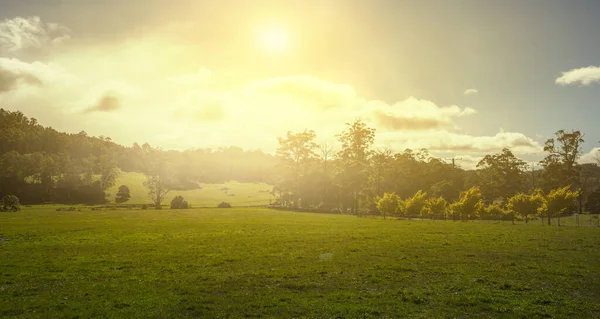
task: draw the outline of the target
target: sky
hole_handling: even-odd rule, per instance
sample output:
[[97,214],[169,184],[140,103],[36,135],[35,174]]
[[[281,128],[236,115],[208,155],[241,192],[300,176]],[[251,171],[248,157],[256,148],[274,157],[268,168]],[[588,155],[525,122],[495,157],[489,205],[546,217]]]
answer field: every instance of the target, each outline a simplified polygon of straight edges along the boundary
[[600,31],[600,1],[556,1],[552,0],[508,1],[427,0],[417,1],[387,0],[220,1],[98,0],[0,0],[0,107],[34,117],[43,125],[74,133],[84,130],[91,136],[108,136],[120,144],[145,143],[166,149],[214,148],[232,146],[274,152],[279,136],[308,129],[316,131],[318,143],[334,143],[347,122],[361,120],[376,129],[376,148],[397,150],[427,148],[434,156],[459,158],[458,165],[472,169],[484,155],[499,152],[506,147],[528,162],[543,158],[543,143],[558,130],[580,130],[585,134],[582,161],[590,161],[600,145]]

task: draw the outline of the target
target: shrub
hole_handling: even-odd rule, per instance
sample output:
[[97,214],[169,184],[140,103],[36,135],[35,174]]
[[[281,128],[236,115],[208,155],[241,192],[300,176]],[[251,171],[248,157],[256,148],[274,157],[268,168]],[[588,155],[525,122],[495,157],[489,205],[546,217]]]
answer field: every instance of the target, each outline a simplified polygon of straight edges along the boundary
[[226,202],[222,202],[216,207],[221,208],[230,208],[233,206],[230,203]]
[[4,196],[2,201],[3,203],[2,210],[5,211],[10,211],[15,212],[20,210],[20,205],[19,200],[16,196],[12,195],[7,195],[5,196]]
[[513,210],[505,209],[501,206],[497,204],[492,204],[481,209],[480,218],[486,220],[511,220],[514,225],[514,220],[516,215]]
[[148,205],[147,204],[143,204],[141,207],[142,210],[147,210],[148,209]]
[[437,198],[431,198],[427,199],[425,207],[421,211],[423,216],[435,219],[446,219],[447,212],[448,208],[448,204],[445,198],[441,197]]
[[189,207],[188,202],[184,200],[183,196],[178,195],[173,198],[171,202],[171,209],[186,209]]
[[470,219],[474,219],[478,217],[481,210],[483,206],[481,193],[478,187],[473,187],[466,191],[461,192],[459,201],[453,203],[450,207],[451,214],[453,218],[459,217],[463,221]]
[[426,205],[427,201],[427,193],[420,190],[411,197],[407,199],[405,202],[404,212],[406,216],[410,218],[415,217],[422,215],[422,212]]
[[115,202],[118,203],[123,203],[128,201],[131,197],[130,193],[130,189],[125,185],[121,185],[119,188],[115,198]]

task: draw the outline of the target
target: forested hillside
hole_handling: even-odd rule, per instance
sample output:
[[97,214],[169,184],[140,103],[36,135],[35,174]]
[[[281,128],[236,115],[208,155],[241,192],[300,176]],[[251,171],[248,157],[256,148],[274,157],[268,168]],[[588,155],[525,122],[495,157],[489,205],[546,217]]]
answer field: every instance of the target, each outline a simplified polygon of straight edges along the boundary
[[153,147],[146,143],[140,146],[136,143],[128,147],[113,143],[109,137],[90,137],[83,131],[77,134],[63,133],[39,124],[35,118],[29,118],[20,112],[12,112],[0,108],[0,196],[11,194],[16,195],[23,204],[54,203],[82,203],[97,204],[106,202],[105,190],[113,186],[120,171],[145,173],[150,175],[157,170],[159,160],[161,170],[168,175],[168,187],[175,190],[194,189],[198,187],[198,183],[222,183],[228,181],[274,183],[273,170],[277,159],[273,156],[259,151],[245,151],[235,146],[216,150],[204,149],[181,151],[165,151]]

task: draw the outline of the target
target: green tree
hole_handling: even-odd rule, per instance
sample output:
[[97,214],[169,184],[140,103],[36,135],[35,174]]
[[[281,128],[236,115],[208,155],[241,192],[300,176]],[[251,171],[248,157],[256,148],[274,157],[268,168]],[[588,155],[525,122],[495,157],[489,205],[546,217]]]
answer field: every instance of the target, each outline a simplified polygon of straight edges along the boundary
[[596,189],[596,190],[590,193],[587,199],[586,206],[586,210],[591,214],[600,214],[600,189]]
[[400,199],[395,193],[384,193],[384,196],[377,201],[377,208],[379,211],[383,213],[384,219],[386,219],[386,215],[391,215],[396,213],[398,209],[399,205]]
[[318,147],[319,154],[318,155],[318,159],[321,165],[321,169],[318,180],[321,185],[323,192],[321,201],[324,208],[331,208],[333,201],[332,195],[333,183],[332,175],[333,171],[332,167],[332,163],[334,152],[333,146],[328,143],[321,143]]
[[347,123],[347,129],[338,136],[342,145],[341,149],[337,155],[340,170],[338,176],[342,189],[350,195],[352,212],[357,215],[360,203],[360,197],[367,184],[370,159],[372,152],[370,148],[374,142],[374,138],[375,130],[366,126],[362,121],[358,120],[352,123]]
[[560,227],[560,214],[564,213],[568,208],[573,206],[578,195],[578,192],[571,191],[569,185],[564,187],[552,190],[545,196],[543,205],[540,210],[541,215],[545,216],[548,220],[548,225],[551,225],[551,218],[558,217],[558,224]]
[[314,141],[316,137],[315,131],[310,130],[306,130],[303,132],[294,134],[288,131],[285,138],[279,137],[278,142],[280,146],[277,150],[277,154],[283,161],[287,177],[291,172],[293,182],[292,189],[296,201],[302,197],[300,191],[303,187],[300,185],[302,177],[307,174],[308,163],[316,157],[315,150],[318,146]]
[[158,175],[153,176],[148,176],[146,182],[145,180],[144,185],[148,190],[148,197],[153,203],[156,209],[160,209],[162,208],[161,204],[166,196],[170,191],[169,187],[168,187],[163,179]]
[[442,197],[449,201],[454,201],[458,200],[460,192],[460,188],[452,181],[444,179],[434,183],[429,189],[429,193],[434,197]]
[[446,215],[448,206],[448,203],[446,199],[442,197],[432,198],[427,199],[424,210],[422,210],[423,215],[430,218],[435,219],[446,219]]
[[486,155],[477,165],[477,170],[480,181],[481,194],[490,201],[492,201],[497,198],[501,198],[506,199],[523,189],[526,165],[524,161],[518,158],[508,149],[504,148],[501,153],[492,155]]
[[508,200],[507,209],[515,214],[520,216],[524,218],[527,224],[530,217],[537,215],[539,210],[542,206],[544,202],[544,198],[541,192],[537,191],[533,194],[529,194],[521,193],[515,195]]
[[480,218],[484,220],[512,220],[514,225],[514,215],[511,215],[509,211],[503,208],[500,204],[496,203],[491,204],[481,208]]
[[101,177],[100,178],[100,185],[103,190],[105,190],[115,185],[116,179],[118,177],[119,171],[117,167],[117,162],[108,154],[103,154],[99,159],[99,165]]
[[406,216],[410,218],[415,217],[421,216],[427,202],[427,193],[420,190],[405,201],[405,212]]
[[380,197],[386,183],[385,181],[387,175],[388,177],[390,168],[392,162],[391,149],[377,150],[372,156],[371,161],[371,174],[369,177],[369,181],[371,185],[372,191],[375,197]]
[[555,133],[556,138],[548,139],[544,146],[544,151],[549,154],[540,162],[544,168],[543,175],[544,187],[546,191],[553,189],[560,188],[568,185],[575,189],[579,188],[579,171],[580,167],[577,162],[581,155],[581,146],[584,142],[583,135],[580,131],[574,131],[568,132],[560,130]]
[[470,219],[474,219],[478,217],[481,210],[483,206],[481,193],[479,187],[473,187],[468,190],[461,192],[460,196],[458,201],[454,203],[450,206],[454,215],[460,217],[461,221],[466,221]]
[[115,202],[118,203],[123,203],[128,201],[131,197],[130,191],[129,187],[125,185],[121,185],[119,188],[115,198]]
[[148,189],[148,197],[153,203],[156,209],[161,209],[163,200],[170,191],[171,189],[171,176],[165,153],[159,149],[153,149],[145,143],[142,147],[145,151],[145,158],[147,178],[143,185]]

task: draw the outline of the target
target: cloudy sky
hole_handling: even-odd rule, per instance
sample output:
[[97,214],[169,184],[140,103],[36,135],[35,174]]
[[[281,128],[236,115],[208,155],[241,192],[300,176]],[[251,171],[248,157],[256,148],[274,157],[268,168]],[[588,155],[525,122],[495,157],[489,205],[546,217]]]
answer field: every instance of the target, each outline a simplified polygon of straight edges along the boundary
[[594,152],[600,140],[600,11],[600,1],[562,1],[546,0],[512,1],[445,0],[433,1],[369,0],[237,1],[79,0],[0,0],[0,108],[19,110],[58,130],[108,136],[125,145],[145,142],[168,149],[204,148],[234,145],[249,149],[275,150],[277,137],[289,131],[316,130],[319,140],[333,142],[345,123],[359,118],[377,130],[377,146],[395,150],[427,148],[437,156],[462,158],[459,165],[470,168],[483,155],[508,147],[529,162],[543,157],[542,143],[560,129],[578,129],[585,133],[584,153]]

